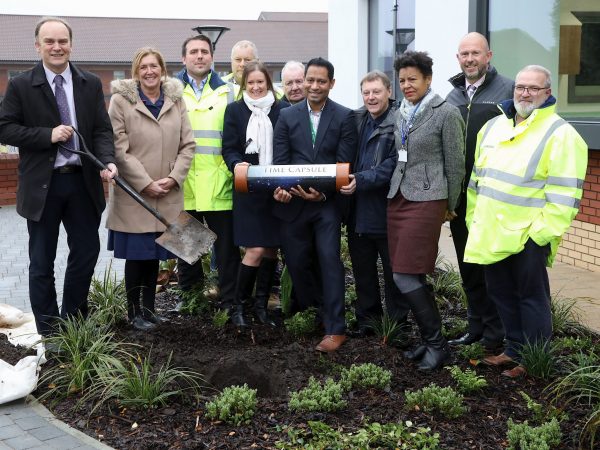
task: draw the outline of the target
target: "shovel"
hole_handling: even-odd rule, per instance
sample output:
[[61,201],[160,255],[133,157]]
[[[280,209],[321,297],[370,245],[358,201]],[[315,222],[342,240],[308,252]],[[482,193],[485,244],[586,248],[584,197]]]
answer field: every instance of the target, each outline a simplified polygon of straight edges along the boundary
[[[164,216],[151,206],[147,202],[143,197],[130,186],[126,180],[119,176],[113,178],[115,183],[142,206],[168,228],[154,241],[189,264],[193,264],[204,254],[208,253],[216,239],[216,234],[185,211],[181,211],[175,222],[169,223]],[[61,144],[57,145],[68,151],[87,157],[100,169],[107,169],[106,165],[99,160],[88,148],[80,132],[73,128],[84,151],[68,148]]]

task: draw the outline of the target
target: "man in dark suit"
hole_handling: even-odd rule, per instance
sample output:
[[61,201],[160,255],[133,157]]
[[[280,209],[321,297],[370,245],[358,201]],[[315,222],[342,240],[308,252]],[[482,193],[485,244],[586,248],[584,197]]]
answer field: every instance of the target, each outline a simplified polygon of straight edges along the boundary
[[[326,334],[315,349],[326,352],[335,351],[345,340],[344,295],[344,269],[340,259],[341,213],[336,203],[335,192],[320,192],[311,187],[308,191],[299,186],[288,190],[277,188],[273,196],[279,202],[274,209],[274,214],[282,220],[281,229],[282,246],[290,273],[298,298],[300,309],[313,303],[312,298],[318,290],[311,281],[311,253],[315,242],[322,283],[322,316]],[[354,161],[357,147],[357,133],[352,111],[328,99],[329,92],[334,86],[334,69],[331,63],[321,58],[314,58],[306,65],[305,80],[306,100],[281,111],[280,118],[274,130],[273,164],[330,164]]]
[[[105,201],[101,178],[108,180],[116,175],[112,127],[106,111],[101,82],[96,76],[80,70],[69,62],[71,52],[72,30],[63,19],[44,17],[35,27],[35,46],[42,59],[35,67],[10,81],[0,111],[0,141],[19,147],[20,152],[17,210],[20,215],[26,218],[29,235],[29,288],[31,305],[36,321],[37,330],[43,337],[53,333],[53,323],[59,314],[54,283],[54,266],[60,223],[64,225],[70,250],[64,283],[61,314],[63,318],[80,313],[85,316],[87,312],[87,295],[100,248],[98,229]],[[91,162],[62,147],[77,149],[83,147],[74,133],[73,128],[78,129],[91,150],[109,168],[99,173]]]

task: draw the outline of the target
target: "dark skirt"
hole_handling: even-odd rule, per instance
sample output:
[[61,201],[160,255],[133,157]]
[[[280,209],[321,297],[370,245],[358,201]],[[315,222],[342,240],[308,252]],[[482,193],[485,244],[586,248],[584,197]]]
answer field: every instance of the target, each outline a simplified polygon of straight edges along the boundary
[[242,194],[234,191],[233,196],[233,216],[234,238],[235,245],[245,247],[280,247],[279,219],[272,215],[274,200],[271,193],[265,193],[261,192]]
[[116,231],[109,229],[107,247],[108,251],[114,251],[114,257],[119,259],[136,260],[161,260],[174,259],[177,257],[154,241],[162,234],[153,232],[145,233],[132,233]]
[[408,201],[399,193],[395,198],[388,201],[387,213],[388,243],[392,269],[394,273],[416,274],[427,274],[434,272],[438,249],[438,242],[447,207],[447,199],[440,200],[417,202]]

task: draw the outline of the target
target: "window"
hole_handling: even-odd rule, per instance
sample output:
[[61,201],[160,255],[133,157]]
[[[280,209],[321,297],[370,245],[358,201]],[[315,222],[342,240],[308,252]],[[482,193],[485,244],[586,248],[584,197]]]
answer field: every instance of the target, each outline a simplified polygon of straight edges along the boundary
[[22,73],[23,73],[23,70],[9,70],[8,73],[8,78],[9,80],[13,78]]
[[600,63],[597,50],[600,46],[600,2],[593,0],[530,0],[526,2],[519,0],[489,0],[489,17],[488,21],[490,44],[494,54],[492,62],[499,72],[506,76],[513,78],[520,69],[529,64],[539,64],[549,69],[552,74],[552,91],[557,100],[557,112],[570,119],[584,118],[593,119],[600,118]]
[[113,71],[113,79],[116,80],[120,80],[125,79],[125,71],[123,70],[117,70]]

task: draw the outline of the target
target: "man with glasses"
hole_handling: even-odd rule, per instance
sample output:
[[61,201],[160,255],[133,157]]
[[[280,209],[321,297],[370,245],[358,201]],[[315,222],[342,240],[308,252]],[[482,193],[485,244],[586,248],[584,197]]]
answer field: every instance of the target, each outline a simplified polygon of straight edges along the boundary
[[466,220],[469,232],[465,253],[465,262],[484,265],[488,296],[494,301],[506,332],[506,349],[501,355],[484,357],[484,363],[496,366],[512,364],[516,366],[501,373],[512,378],[524,375],[527,370],[519,363],[524,345],[546,345],[551,338],[552,326],[548,275],[545,266],[551,266],[563,233],[568,229],[578,210],[587,166],[587,145],[573,127],[555,113],[556,100],[551,94],[551,73],[543,66],[531,65],[522,69],[516,77],[513,99],[500,103],[503,113],[487,122],[478,134],[474,166],[468,186]]
[[[465,166],[466,172],[465,187],[468,183],[469,175],[472,171],[477,134],[484,123],[501,113],[496,104],[512,97],[513,81],[497,73],[496,69],[490,65],[492,54],[486,38],[481,34],[474,32],[466,35],[460,42],[456,56],[462,71],[449,80],[454,87],[447,97],[447,101],[459,108],[466,124]],[[466,334],[456,339],[448,341],[450,345],[468,345],[480,341],[485,348],[491,351],[502,346],[504,331],[495,306],[486,293],[483,266],[468,263],[463,261],[468,232],[465,222],[466,200],[466,188],[461,194],[458,208],[455,210],[457,217],[449,223],[451,230],[468,307],[468,330]]]

